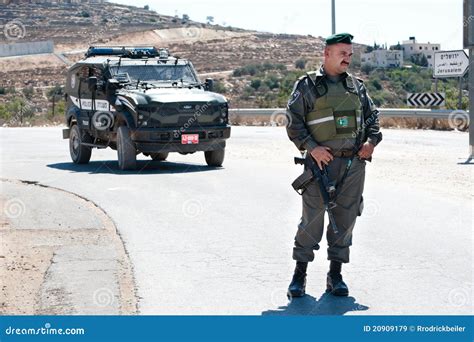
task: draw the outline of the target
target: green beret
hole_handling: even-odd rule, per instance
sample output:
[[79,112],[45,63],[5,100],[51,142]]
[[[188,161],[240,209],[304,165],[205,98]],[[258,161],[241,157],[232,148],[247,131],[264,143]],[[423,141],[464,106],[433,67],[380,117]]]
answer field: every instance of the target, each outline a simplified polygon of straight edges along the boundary
[[347,33],[338,33],[340,34],[335,34],[330,36],[326,38],[326,45],[330,45],[340,43],[351,44],[354,37],[351,34]]

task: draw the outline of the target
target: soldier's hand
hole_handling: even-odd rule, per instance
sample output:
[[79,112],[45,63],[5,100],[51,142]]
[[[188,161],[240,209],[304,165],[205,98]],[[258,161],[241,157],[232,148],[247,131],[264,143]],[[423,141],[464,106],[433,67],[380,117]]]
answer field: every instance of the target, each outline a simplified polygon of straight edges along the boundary
[[361,148],[358,152],[359,157],[362,159],[367,159],[371,157],[373,153],[374,149],[375,146],[372,144],[368,142],[367,142],[363,144]]
[[334,158],[329,147],[319,146],[314,148],[311,152],[311,156],[313,157],[317,164],[322,171],[323,165],[328,165],[330,161],[332,161]]

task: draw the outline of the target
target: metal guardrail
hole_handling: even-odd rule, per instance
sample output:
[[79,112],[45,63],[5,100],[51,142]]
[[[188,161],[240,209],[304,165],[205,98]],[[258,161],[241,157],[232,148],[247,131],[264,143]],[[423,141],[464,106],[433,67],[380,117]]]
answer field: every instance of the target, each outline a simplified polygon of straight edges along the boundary
[[[404,108],[400,109],[396,108],[380,108],[379,110],[382,117],[395,117],[418,118],[423,118],[448,119],[451,113],[460,112],[455,110],[431,109],[410,109]],[[286,109],[282,108],[267,108],[259,109],[261,108],[251,109],[246,108],[244,109],[229,109],[229,113],[232,117],[232,115],[243,116],[269,116],[276,115],[285,114]],[[462,111],[462,112],[469,113],[468,111]]]

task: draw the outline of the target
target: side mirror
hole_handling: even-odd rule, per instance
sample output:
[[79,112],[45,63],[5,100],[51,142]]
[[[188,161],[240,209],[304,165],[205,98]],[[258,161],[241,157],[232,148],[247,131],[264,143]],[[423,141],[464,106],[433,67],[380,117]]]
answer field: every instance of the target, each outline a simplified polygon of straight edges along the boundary
[[204,84],[205,90],[209,91],[213,91],[214,84],[214,80],[210,78],[207,78],[205,81],[205,86]]
[[97,77],[93,76],[88,78],[88,87],[89,91],[94,92],[97,90],[97,84],[98,82]]

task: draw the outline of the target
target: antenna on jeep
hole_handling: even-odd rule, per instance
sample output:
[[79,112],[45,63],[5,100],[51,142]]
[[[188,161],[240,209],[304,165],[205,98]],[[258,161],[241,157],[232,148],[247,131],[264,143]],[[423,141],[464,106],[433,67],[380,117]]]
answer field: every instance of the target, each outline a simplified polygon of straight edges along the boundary
[[120,68],[121,64],[121,60],[122,56],[120,56],[119,59],[118,63],[117,74],[119,73]]

